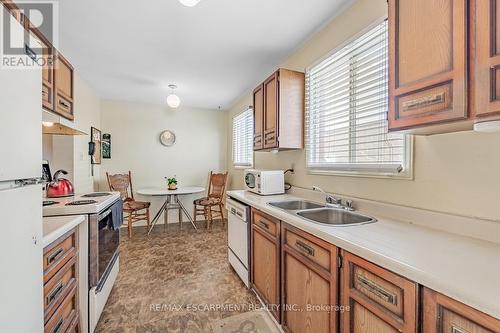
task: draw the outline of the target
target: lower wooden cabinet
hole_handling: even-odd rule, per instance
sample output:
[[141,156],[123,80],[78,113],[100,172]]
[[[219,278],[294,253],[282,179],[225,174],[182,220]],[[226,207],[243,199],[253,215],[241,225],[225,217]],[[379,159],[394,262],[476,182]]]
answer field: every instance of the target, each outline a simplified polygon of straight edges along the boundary
[[252,288],[269,308],[270,311],[277,320],[280,321],[280,230],[280,221],[252,208],[252,223],[251,242],[252,246],[251,257],[251,274]]
[[454,333],[500,333],[500,321],[454,300],[447,297],[428,288],[424,288],[423,295],[423,332],[428,333],[443,333],[447,332]]
[[399,332],[417,332],[417,284],[347,252],[342,250],[341,291],[341,302],[346,309],[341,316],[341,332],[362,332],[366,333]]
[[44,266],[44,310],[45,324],[44,333],[67,333],[80,332],[79,321],[78,292],[78,240],[77,230],[73,229],[50,244],[44,250],[44,254],[43,258]]
[[310,235],[298,229],[283,223],[282,228],[282,324],[284,331],[292,333],[332,333],[337,331],[337,310],[338,299],[337,287],[338,283],[337,274],[337,251],[336,247],[324,241]]

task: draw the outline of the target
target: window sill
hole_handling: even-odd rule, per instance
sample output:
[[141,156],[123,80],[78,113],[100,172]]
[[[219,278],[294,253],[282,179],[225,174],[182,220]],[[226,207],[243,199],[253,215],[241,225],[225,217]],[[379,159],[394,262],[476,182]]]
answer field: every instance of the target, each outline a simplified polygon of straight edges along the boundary
[[392,173],[386,173],[363,171],[352,171],[330,170],[326,170],[308,169],[308,174],[313,175],[336,176],[348,177],[367,178],[389,179],[400,180],[414,180],[413,170],[409,170],[398,174]]

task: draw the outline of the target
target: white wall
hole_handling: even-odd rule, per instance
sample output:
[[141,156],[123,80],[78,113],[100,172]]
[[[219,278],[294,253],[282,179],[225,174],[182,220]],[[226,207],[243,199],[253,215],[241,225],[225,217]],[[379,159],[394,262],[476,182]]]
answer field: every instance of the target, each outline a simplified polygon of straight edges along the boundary
[[[287,177],[287,181],[297,186],[308,187],[319,185],[329,192],[401,205],[500,221],[500,149],[500,134],[484,134],[469,132],[465,132],[427,137],[417,137],[415,141],[414,181],[331,176],[320,176],[308,174],[305,165],[305,151],[280,152],[276,155],[269,153],[255,153],[255,168],[273,168],[286,169],[295,164],[296,174]],[[381,18],[387,16],[387,4],[385,0],[358,0],[349,8],[334,19],[283,63],[283,67],[302,71],[342,43]],[[228,111],[228,129],[231,125],[231,119],[253,102],[249,91]],[[228,165],[231,177],[231,188],[243,188],[243,170],[233,168],[229,158]],[[229,157],[231,150],[230,144],[227,151]],[[231,132],[227,132],[230,141]]]
[[87,82],[81,78],[77,71],[74,74],[74,105],[75,127],[83,132],[87,135],[75,136],[43,135],[43,159],[50,161],[52,174],[59,169],[64,169],[69,173],[66,177],[72,181],[77,193],[86,193],[98,190],[98,181],[100,177],[100,166],[94,165],[94,177],[91,173],[90,157],[88,154],[88,143],[90,140],[90,127],[100,128],[101,117],[100,110],[100,98]]
[[[207,187],[208,175],[211,170],[218,171],[224,171],[226,167],[226,116],[225,112],[210,110],[197,110],[182,108],[173,110],[164,105],[154,105],[104,100],[101,105],[102,116],[101,125],[103,133],[111,133],[111,160],[104,159],[101,168],[101,189],[107,189],[106,172],[113,174],[118,173],[125,173],[131,170],[134,190],[147,187],[166,187],[165,177],[177,176],[180,186],[196,185]],[[172,147],[163,147],[159,141],[159,136],[162,131],[168,129],[175,132],[177,139],[176,144]],[[151,214],[155,214],[163,202],[161,198],[142,197],[137,195],[136,200],[152,201]],[[195,196],[186,196],[181,199],[191,212],[192,202]],[[178,221],[176,212],[172,212],[169,216],[171,222]],[[163,224],[163,217],[159,220]]]

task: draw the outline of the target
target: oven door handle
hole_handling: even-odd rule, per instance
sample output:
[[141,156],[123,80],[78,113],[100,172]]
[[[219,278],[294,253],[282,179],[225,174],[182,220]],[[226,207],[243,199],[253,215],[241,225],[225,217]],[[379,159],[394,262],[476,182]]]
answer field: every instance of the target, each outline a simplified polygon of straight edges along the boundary
[[112,209],[109,209],[103,213],[99,215],[98,220],[98,222],[102,221],[105,218],[109,215],[110,215],[112,211],[110,210]]

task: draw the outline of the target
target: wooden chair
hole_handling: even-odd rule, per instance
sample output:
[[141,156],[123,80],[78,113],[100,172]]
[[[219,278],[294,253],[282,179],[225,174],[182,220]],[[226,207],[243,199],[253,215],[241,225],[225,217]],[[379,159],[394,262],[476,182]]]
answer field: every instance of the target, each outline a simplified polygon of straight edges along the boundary
[[[150,219],[149,208],[151,204],[150,202],[144,202],[136,201],[134,198],[132,184],[131,173],[129,170],[128,174],[122,174],[110,175],[106,172],[108,183],[110,190],[119,192],[123,201],[123,210],[125,214],[125,219],[127,220],[128,234],[129,240],[132,236],[132,227],[133,223],[144,220],[146,221],[148,230],[150,225]],[[130,190],[130,196],[129,193],[129,188]]]
[[[194,223],[197,219],[197,216],[202,215],[204,216],[207,223],[207,230],[213,222],[214,214],[217,214],[221,219],[224,225],[224,221],[223,206],[224,206],[223,199],[224,196],[228,173],[216,173],[210,172],[209,184],[208,189],[208,193],[207,197],[201,198],[193,201],[194,207]],[[219,210],[214,210],[217,206]]]

